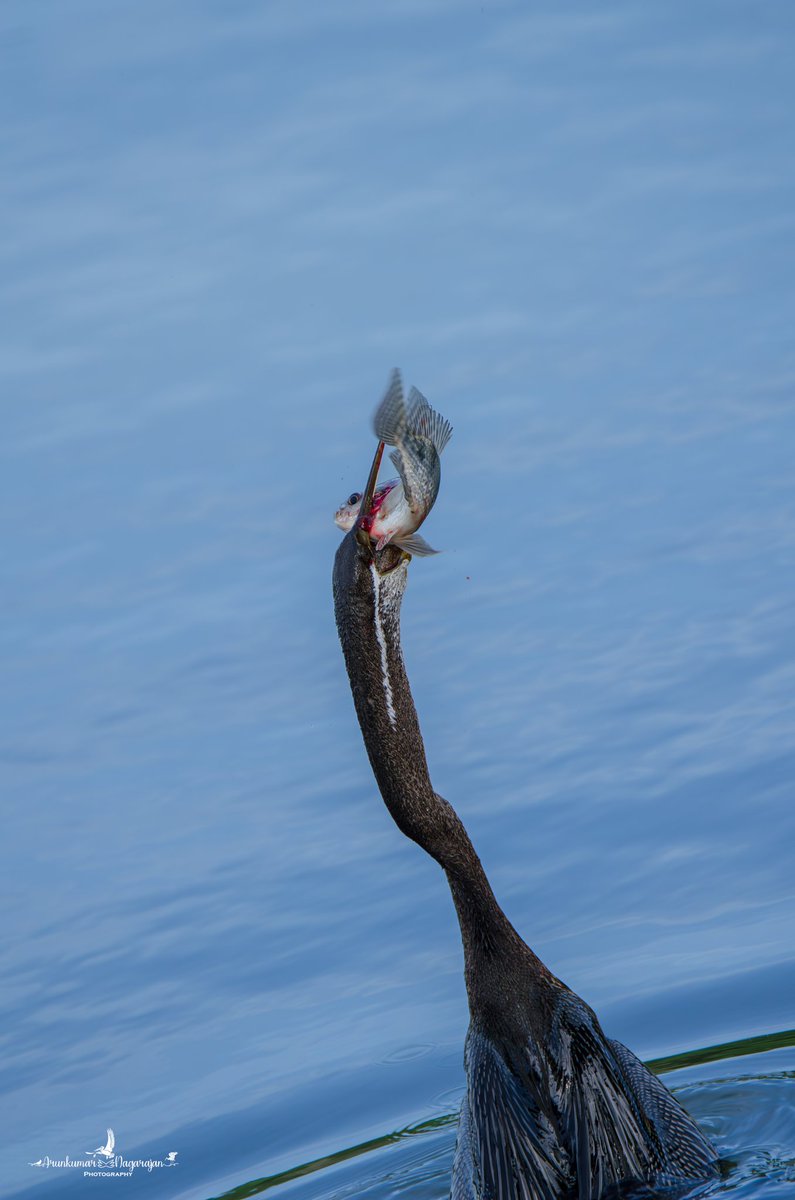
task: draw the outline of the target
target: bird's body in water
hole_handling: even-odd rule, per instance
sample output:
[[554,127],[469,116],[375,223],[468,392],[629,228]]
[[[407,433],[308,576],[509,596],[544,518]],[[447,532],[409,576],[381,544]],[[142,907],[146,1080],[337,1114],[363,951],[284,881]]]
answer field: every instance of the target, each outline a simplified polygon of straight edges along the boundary
[[425,398],[414,387],[404,401],[400,373],[394,371],[386,394],[376,412],[373,423],[376,435],[380,442],[394,447],[389,457],[399,472],[399,479],[389,480],[376,488],[367,512],[361,515],[361,493],[354,492],[335,514],[335,523],[344,531],[348,532],[361,517],[361,526],[374,538],[378,551],[391,542],[413,555],[421,556],[436,553],[416,531],[428,515],[438,493],[440,481],[440,456],[452,433],[450,423],[432,409]]
[[[459,919],[471,1022],[465,1048],[467,1087],[462,1107],[451,1189],[452,1200],[587,1200],[684,1192],[717,1176],[715,1151],[685,1110],[625,1046],[606,1037],[594,1012],[535,956],[501,910],[462,822],[448,802],[434,792],[429,776],[423,742],[400,647],[400,613],[410,557],[391,540],[379,549],[363,519],[348,532],[336,554],[333,581],[336,620],[356,710],[370,762],[385,804],[401,831],[429,853],[445,872]],[[370,511],[380,453],[379,447],[360,508],[365,515]]]

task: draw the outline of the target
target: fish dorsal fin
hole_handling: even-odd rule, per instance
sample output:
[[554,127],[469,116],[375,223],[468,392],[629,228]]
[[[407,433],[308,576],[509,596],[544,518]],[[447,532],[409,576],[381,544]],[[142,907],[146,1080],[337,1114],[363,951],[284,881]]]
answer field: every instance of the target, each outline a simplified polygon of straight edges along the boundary
[[392,373],[387,390],[375,413],[373,421],[374,431],[378,439],[388,445],[396,445],[398,439],[405,429],[407,424],[407,414],[400,371],[396,369]]
[[408,424],[411,429],[430,439],[440,456],[449,441],[452,434],[452,427],[449,421],[431,407],[428,400],[413,386],[410,391],[406,405],[408,416]]

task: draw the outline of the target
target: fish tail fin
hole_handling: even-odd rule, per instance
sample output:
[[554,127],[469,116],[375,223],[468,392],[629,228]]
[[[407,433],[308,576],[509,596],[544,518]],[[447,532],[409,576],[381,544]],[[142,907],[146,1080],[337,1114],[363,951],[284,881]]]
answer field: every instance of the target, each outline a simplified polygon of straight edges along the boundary
[[393,538],[392,543],[413,556],[422,557],[434,555],[440,552],[429,545],[421,535],[415,533],[403,538]]
[[413,430],[426,437],[432,442],[439,456],[449,441],[452,434],[452,426],[448,420],[430,406],[429,401],[413,386],[407,399],[408,423]]
[[395,445],[407,426],[407,412],[403,394],[402,380],[399,369],[392,372],[387,390],[375,413],[373,420],[373,426],[377,438],[388,445]]

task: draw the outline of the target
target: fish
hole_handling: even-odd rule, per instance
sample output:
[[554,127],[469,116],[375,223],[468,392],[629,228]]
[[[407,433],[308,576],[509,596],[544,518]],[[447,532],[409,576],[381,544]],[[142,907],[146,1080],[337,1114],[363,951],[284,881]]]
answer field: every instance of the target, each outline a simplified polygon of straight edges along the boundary
[[424,556],[438,553],[416,532],[430,512],[438,494],[441,476],[440,457],[452,434],[451,423],[432,408],[425,397],[413,386],[405,399],[400,371],[394,370],[388,388],[373,417],[373,428],[379,442],[393,447],[390,458],[400,477],[386,481],[375,488],[369,512],[359,520],[363,493],[355,492],[337,509],[334,519],[338,527],[347,533],[357,522],[375,541],[378,552],[391,542],[411,555]]

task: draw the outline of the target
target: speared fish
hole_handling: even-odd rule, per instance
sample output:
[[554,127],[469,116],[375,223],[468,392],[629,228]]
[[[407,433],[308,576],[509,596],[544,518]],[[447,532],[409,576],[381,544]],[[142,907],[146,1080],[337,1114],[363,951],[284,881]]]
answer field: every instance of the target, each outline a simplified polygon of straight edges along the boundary
[[[363,493],[355,492],[337,509],[334,520],[338,527],[347,532],[357,523],[374,540],[378,551],[391,542],[411,555],[424,556],[437,553],[416,531],[428,515],[437,497],[440,483],[440,456],[452,434],[451,424],[431,407],[423,395],[413,386],[405,400],[400,372],[394,370],[386,393],[374,415],[373,426],[382,451],[384,444],[394,447],[389,456],[400,477],[375,486],[369,511],[359,519]],[[377,451],[374,466],[375,474],[381,454]]]

